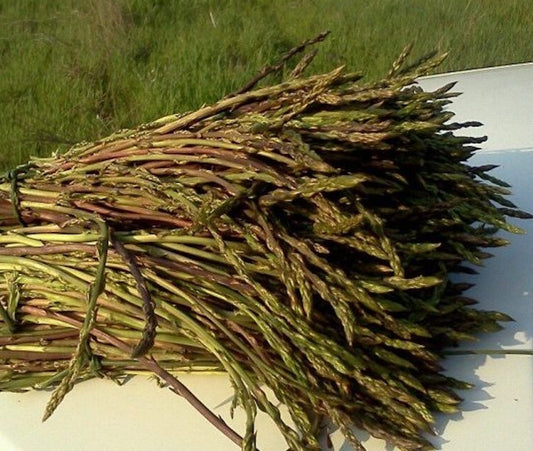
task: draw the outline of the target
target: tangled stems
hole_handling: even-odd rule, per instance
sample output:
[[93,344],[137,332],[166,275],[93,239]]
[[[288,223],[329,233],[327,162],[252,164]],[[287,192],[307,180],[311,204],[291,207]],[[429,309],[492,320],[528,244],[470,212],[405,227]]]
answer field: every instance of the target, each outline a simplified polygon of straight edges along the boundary
[[[181,396],[205,418],[231,440],[239,446],[243,443],[243,438],[234,431],[218,416],[211,411],[185,386],[174,376],[162,367],[152,358],[141,356],[135,357],[142,367],[156,375],[170,387],[174,391]],[[133,349],[121,340],[101,330],[93,329],[89,333],[100,339],[119,349],[124,353],[128,355],[133,355]],[[33,312],[44,317],[52,318],[56,318],[77,328],[82,330],[85,324],[59,314],[51,314],[41,310]],[[52,404],[56,399],[53,394],[51,400],[47,407],[44,420],[53,413],[53,409],[58,406]],[[70,374],[70,367],[67,373]],[[54,393],[58,393],[58,389]]]
[[[0,183],[0,269],[7,281],[0,285],[2,329],[0,339],[1,388],[18,389],[58,385],[58,393],[66,392],[75,381],[104,374],[115,378],[151,370],[188,399],[244,450],[256,450],[254,421],[258,407],[272,417],[292,450],[319,450],[320,418],[331,418],[356,449],[364,449],[350,428],[354,424],[406,450],[432,449],[422,432],[433,432],[433,414],[457,412],[460,400],[453,390],[468,385],[441,375],[440,359],[447,349],[481,331],[495,331],[508,317],[502,313],[478,311],[465,293],[470,285],[450,283],[450,273],[466,271],[464,261],[479,265],[490,255],[483,249],[508,244],[495,233],[501,229],[519,233],[506,217],[529,218],[507,199],[508,185],[489,174],[493,166],[472,167],[466,163],[481,140],[454,134],[477,123],[450,123],[451,115],[444,107],[454,95],[451,84],[433,92],[423,92],[414,81],[441,61],[441,57],[428,57],[410,68],[402,54],[387,78],[376,83],[360,84],[360,75],[338,68],[324,75],[300,76],[312,53],[294,68],[287,82],[255,88],[265,75],[281,66],[294,52],[253,79],[247,87],[213,104],[187,114],[163,118],[130,131],[123,131],[95,143],[82,143],[61,156],[34,160],[29,167]],[[183,369],[226,371],[235,389],[235,406],[240,405],[248,415],[243,438],[228,430],[169,375]],[[289,425],[262,389],[267,386],[289,411],[293,425]]]

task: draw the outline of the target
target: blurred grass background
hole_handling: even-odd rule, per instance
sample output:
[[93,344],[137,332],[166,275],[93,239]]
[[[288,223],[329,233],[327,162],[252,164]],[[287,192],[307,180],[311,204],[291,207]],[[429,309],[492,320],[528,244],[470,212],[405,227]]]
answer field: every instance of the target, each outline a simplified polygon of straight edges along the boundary
[[244,84],[265,65],[302,41],[328,28],[333,34],[323,43],[310,71],[319,73],[345,63],[350,70],[362,70],[370,80],[385,75],[393,61],[407,44],[414,43],[413,55],[419,56],[431,50],[450,51],[450,56],[438,70],[442,72],[532,61],[533,2],[529,0],[386,0],[188,0],[161,1],[150,0],[0,0],[0,167],[7,168],[26,160],[31,155],[46,155],[82,140],[92,140],[172,113],[186,111],[214,101]]

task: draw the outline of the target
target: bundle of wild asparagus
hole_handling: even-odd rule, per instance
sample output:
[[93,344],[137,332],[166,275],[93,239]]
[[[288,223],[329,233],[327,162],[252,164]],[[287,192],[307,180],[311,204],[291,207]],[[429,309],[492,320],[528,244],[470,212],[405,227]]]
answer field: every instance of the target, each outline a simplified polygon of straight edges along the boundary
[[[254,418],[259,407],[273,418],[292,450],[318,450],[322,419],[328,418],[338,426],[356,449],[364,449],[350,428],[353,424],[406,450],[433,449],[423,434],[432,430],[434,412],[456,412],[460,400],[454,390],[469,385],[443,375],[440,363],[444,350],[480,331],[496,331],[508,317],[501,313],[476,310],[464,292],[471,285],[449,281],[450,273],[472,271],[464,262],[478,264],[489,255],[482,249],[507,244],[494,234],[499,230],[518,231],[506,222],[506,216],[527,217],[507,199],[507,184],[487,174],[493,166],[472,167],[466,163],[480,140],[456,135],[457,130],[477,123],[450,123],[452,114],[443,109],[453,95],[451,85],[426,93],[414,81],[440,63],[441,57],[429,57],[409,67],[403,54],[384,81],[359,84],[360,75],[338,70],[304,78],[300,73],[311,58],[304,58],[281,84],[253,89],[261,77],[283,66],[271,66],[239,92],[192,113],[167,117],[130,131],[123,131],[95,143],[82,143],[62,155],[33,160],[9,173],[0,186],[0,315],[0,391],[56,387],[44,417],[49,416],[75,382],[100,375],[120,380],[129,374],[155,373],[244,449],[255,450]],[[227,372],[235,389],[235,403],[246,410],[248,421],[242,438],[202,405],[171,373],[206,370]],[[265,395],[266,386],[289,411],[293,424],[283,421],[276,403]],[[285,55],[284,61],[322,36]]]

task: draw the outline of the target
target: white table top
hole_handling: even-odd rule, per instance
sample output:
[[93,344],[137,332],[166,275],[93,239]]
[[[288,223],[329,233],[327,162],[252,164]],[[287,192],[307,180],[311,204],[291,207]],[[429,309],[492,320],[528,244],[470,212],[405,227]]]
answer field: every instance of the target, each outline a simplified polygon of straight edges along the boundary
[[421,79],[420,83],[425,90],[432,90],[451,82],[458,81],[452,91],[464,93],[454,100],[452,109],[456,114],[453,120],[462,121],[475,120],[483,122],[484,126],[475,130],[480,136],[487,135],[489,140],[480,147],[485,151],[519,150],[533,147],[533,77],[533,63],[522,64],[435,75]]

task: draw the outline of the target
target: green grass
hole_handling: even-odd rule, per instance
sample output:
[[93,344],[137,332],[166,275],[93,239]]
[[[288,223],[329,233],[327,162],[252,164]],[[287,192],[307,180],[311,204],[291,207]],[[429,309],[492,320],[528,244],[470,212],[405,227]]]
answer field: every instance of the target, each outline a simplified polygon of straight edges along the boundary
[[533,60],[531,33],[533,26],[533,3],[529,0],[376,0],[371,2],[354,0],[180,0],[172,1],[138,0],[128,1],[94,0],[81,2],[76,0],[0,0],[0,167],[10,167],[27,159],[29,155],[46,155],[80,140],[91,140],[169,114],[192,109],[213,101],[243,84],[265,65],[290,48],[325,29],[333,31],[309,71],[325,71],[342,64],[376,78],[385,74],[394,59],[408,43],[413,43],[415,56],[434,49],[452,52],[440,71],[457,70]]

